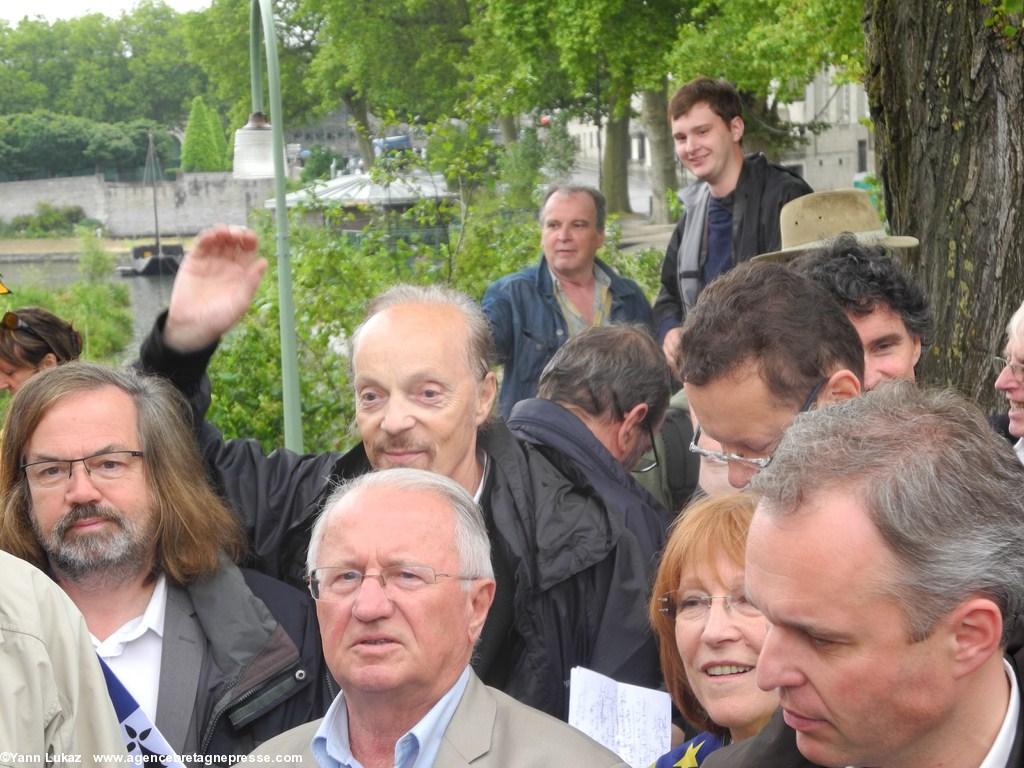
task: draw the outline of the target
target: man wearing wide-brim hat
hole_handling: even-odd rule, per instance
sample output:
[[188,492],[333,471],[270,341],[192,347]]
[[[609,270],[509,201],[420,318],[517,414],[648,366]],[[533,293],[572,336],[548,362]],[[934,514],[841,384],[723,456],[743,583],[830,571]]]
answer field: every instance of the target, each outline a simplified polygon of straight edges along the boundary
[[780,217],[782,249],[757,256],[758,261],[791,261],[792,268],[810,278],[827,290],[841,305],[860,336],[865,356],[865,388],[870,389],[882,381],[893,379],[915,380],[915,367],[933,335],[933,325],[926,295],[903,271],[892,253],[897,250],[903,253],[919,244],[915,237],[889,235],[868,195],[862,190],[846,189],[811,194],[792,201],[783,207]]

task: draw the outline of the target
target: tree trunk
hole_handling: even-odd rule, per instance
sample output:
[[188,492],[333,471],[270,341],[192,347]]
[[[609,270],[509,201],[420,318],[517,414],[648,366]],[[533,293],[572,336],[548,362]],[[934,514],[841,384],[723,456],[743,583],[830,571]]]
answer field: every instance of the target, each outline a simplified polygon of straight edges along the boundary
[[663,80],[662,87],[657,90],[643,90],[642,95],[643,119],[647,127],[647,135],[649,139],[651,164],[650,183],[652,198],[652,209],[651,222],[657,224],[672,223],[673,219],[669,211],[667,196],[676,193],[678,182],[676,171],[676,160],[668,115],[667,80]]
[[506,146],[516,142],[519,138],[518,133],[518,123],[516,116],[503,114],[499,116],[499,123],[502,141]]
[[936,328],[935,342],[924,362],[923,375],[927,382],[955,387],[988,408],[997,404],[988,356],[1003,349],[1006,322],[1024,297],[1024,60],[1020,40],[1007,44],[995,27],[985,27],[988,9],[976,0],[952,0],[938,9],[933,0],[865,0],[866,80],[877,139],[878,170],[886,195],[886,209],[892,233],[916,235],[921,241],[920,253],[911,257],[911,271],[930,297]]
[[357,137],[358,146],[365,170],[369,170],[375,162],[375,154],[371,136],[371,129],[369,125],[368,108],[365,98],[356,96],[353,92],[342,93],[342,99],[355,126]]
[[610,116],[606,123],[606,140],[602,160],[602,191],[606,199],[608,212],[631,213],[628,186],[629,134],[629,118],[628,113],[622,117]]

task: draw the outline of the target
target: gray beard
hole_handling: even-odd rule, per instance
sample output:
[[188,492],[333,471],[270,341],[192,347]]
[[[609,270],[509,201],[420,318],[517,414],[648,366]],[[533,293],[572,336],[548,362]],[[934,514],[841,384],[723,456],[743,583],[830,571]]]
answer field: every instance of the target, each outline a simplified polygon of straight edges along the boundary
[[[95,585],[99,582],[107,584],[118,584],[136,577],[148,567],[151,560],[153,532],[150,518],[143,523],[132,520],[113,508],[90,504],[73,506],[53,527],[48,536],[42,532],[34,515],[29,516],[36,538],[46,553],[53,571],[72,582]],[[114,524],[113,528],[101,532],[77,534],[67,539],[68,530],[77,522],[90,517],[102,518]]]

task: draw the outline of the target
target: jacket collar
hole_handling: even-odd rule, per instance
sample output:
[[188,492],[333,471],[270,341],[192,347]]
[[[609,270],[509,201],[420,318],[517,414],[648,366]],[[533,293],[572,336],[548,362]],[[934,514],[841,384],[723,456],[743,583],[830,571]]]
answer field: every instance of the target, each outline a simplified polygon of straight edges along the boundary
[[469,765],[490,751],[492,734],[495,728],[496,716],[496,703],[476,674],[472,671],[467,687],[444,735],[436,760],[436,764],[458,768]]

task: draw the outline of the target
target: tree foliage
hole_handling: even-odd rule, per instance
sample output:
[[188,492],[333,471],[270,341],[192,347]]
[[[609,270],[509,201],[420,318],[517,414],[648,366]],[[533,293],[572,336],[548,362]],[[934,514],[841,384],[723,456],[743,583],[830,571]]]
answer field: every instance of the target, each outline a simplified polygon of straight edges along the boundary
[[[204,94],[219,113],[226,115],[229,131],[244,125],[252,109],[250,70],[250,0],[214,0],[207,9],[188,15],[184,20],[183,31],[187,59],[200,68],[210,83],[209,91]],[[286,129],[320,112],[322,95],[310,89],[309,65],[316,47],[320,24],[315,16],[302,10],[297,2],[276,2],[275,7],[277,25],[276,30],[284,114],[282,118]],[[265,45],[257,65],[265,72]],[[267,78],[263,76],[265,109],[269,102],[266,96]],[[337,108],[338,98],[333,97],[329,100],[330,108]]]
[[185,171],[219,171],[226,169],[226,144],[219,119],[207,107],[201,96],[196,96],[192,103],[181,152],[181,168]]
[[207,87],[202,69],[183,55],[185,43],[181,19],[186,18],[158,0],[143,0],[130,12],[115,20],[96,13],[50,23],[37,19],[24,19],[14,27],[0,21],[0,116],[43,109],[106,123],[124,122],[142,118],[168,125],[183,122],[190,98]]
[[116,177],[137,177],[145,163],[149,131],[153,132],[159,154],[164,158],[174,158],[177,144],[166,130],[149,121],[141,120],[115,124],[99,123],[83,118],[43,111],[33,113],[0,116],[0,180],[12,180],[101,173]]

